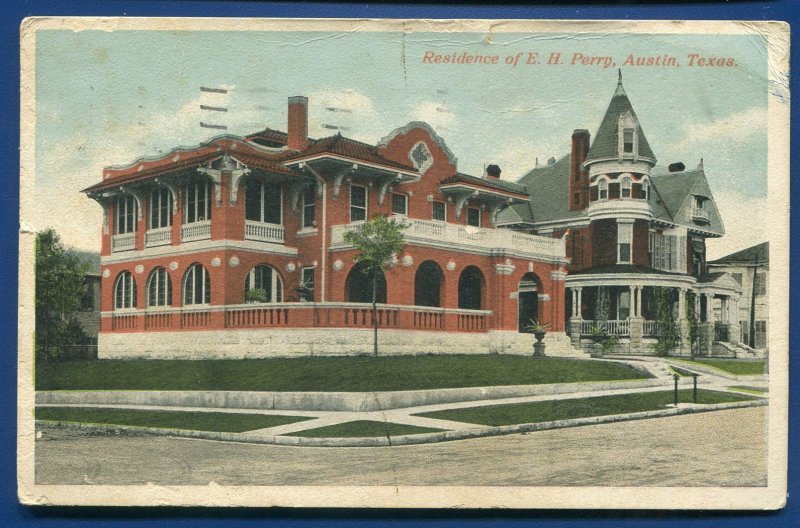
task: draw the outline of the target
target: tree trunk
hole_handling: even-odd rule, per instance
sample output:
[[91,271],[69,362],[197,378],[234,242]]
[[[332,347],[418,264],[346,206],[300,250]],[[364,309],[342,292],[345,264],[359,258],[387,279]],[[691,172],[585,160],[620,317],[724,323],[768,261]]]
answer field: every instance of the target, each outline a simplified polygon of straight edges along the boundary
[[373,353],[377,358],[378,352],[378,331],[377,308],[376,304],[377,290],[377,270],[373,269],[372,276],[372,311],[373,333]]

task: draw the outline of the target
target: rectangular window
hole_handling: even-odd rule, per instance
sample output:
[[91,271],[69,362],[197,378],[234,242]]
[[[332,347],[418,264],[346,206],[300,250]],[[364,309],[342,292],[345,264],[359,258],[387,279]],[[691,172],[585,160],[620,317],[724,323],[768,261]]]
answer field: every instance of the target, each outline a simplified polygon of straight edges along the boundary
[[626,223],[619,223],[617,226],[618,252],[618,263],[631,263],[631,252],[633,229],[633,225]]
[[282,197],[281,188],[273,184],[268,184],[254,180],[249,179],[246,183],[245,190],[245,219],[253,221],[281,225],[282,221]]
[[302,208],[303,213],[302,226],[304,228],[310,228],[315,227],[316,223],[315,217],[316,211],[315,205],[316,193],[316,188],[312,186],[304,188],[302,199],[303,203]]
[[205,221],[211,219],[211,209],[210,205],[211,199],[210,195],[211,185],[208,181],[199,181],[188,184],[185,191],[184,211],[184,223],[191,223]]
[[156,189],[151,193],[150,202],[150,229],[155,229],[163,227],[167,227],[172,225],[172,195],[169,189]]
[[301,283],[301,300],[312,301],[314,300],[315,267],[306,267],[302,268]]
[[364,186],[350,185],[350,222],[364,221],[367,217],[367,190]]
[[634,130],[630,128],[623,129],[624,149],[624,153],[633,153],[633,142],[634,138],[633,137]]
[[754,287],[755,295],[766,295],[766,274],[762,273],[757,273],[755,277]]
[[434,201],[432,204],[432,219],[439,221],[446,221],[446,206],[445,202],[438,201]]
[[392,196],[392,213],[399,215],[407,215],[407,195],[403,194],[393,193]]
[[467,208],[467,216],[466,223],[471,226],[480,227],[480,209],[476,208]]
[[115,210],[116,214],[115,229],[117,234],[133,233],[136,229],[135,221],[137,216],[136,202],[133,196],[126,195],[117,197]]
[[767,322],[763,320],[756,320],[754,324],[754,328],[755,332],[754,334],[755,348],[761,349],[762,348],[766,348],[767,342]]

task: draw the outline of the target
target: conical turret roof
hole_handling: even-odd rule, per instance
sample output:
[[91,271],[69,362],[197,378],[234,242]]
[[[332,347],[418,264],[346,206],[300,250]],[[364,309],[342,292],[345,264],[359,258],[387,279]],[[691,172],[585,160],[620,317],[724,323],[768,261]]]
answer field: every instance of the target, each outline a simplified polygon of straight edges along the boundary
[[614,158],[618,157],[618,127],[620,116],[629,113],[637,124],[636,129],[638,137],[638,157],[652,159],[654,163],[656,158],[645,136],[641,126],[622,84],[621,71],[619,81],[608,108],[587,154],[586,161]]

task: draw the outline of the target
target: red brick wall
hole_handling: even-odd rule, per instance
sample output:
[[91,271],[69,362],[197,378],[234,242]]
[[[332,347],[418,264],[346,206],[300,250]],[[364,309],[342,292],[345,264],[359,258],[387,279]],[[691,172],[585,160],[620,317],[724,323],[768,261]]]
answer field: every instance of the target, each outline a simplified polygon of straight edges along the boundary
[[593,267],[617,264],[617,224],[615,219],[602,219],[591,222],[592,238],[592,258]]
[[648,250],[649,228],[649,221],[638,219],[634,221],[633,230],[633,237],[632,260],[633,264],[649,267],[649,254]]

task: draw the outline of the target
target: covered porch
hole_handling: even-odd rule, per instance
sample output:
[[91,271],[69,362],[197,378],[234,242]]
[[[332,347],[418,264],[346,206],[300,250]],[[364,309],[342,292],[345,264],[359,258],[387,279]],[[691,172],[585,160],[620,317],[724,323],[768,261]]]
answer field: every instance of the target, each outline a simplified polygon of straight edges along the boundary
[[632,274],[604,275],[605,276],[572,275],[567,278],[565,312],[568,332],[574,347],[589,347],[592,343],[612,338],[612,352],[649,355],[666,353],[680,356],[711,355],[728,349],[720,350],[720,343],[729,343],[737,347],[740,336],[737,317],[739,292],[729,284],[702,282],[691,275]]

